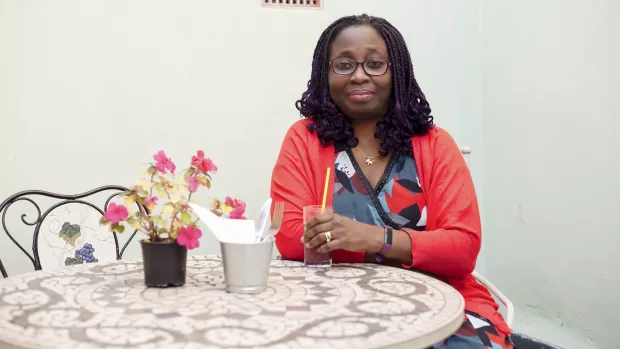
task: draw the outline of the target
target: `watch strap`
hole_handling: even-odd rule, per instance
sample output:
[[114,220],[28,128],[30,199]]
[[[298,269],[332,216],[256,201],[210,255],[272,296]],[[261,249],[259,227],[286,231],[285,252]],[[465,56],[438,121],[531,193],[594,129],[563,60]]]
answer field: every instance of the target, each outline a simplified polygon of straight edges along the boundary
[[389,227],[390,226],[385,226],[384,229],[384,244],[381,250],[375,255],[376,259],[379,263],[383,261],[383,257],[385,257],[392,247],[393,232],[393,228]]

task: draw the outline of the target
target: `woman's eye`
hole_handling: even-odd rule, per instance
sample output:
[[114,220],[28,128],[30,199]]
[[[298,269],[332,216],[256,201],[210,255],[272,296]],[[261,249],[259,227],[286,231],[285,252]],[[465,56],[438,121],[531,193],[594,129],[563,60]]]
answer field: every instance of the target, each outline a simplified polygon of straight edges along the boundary
[[367,64],[368,67],[373,69],[377,69],[383,67],[385,63],[386,62],[380,61],[368,61]]
[[352,66],[353,65],[349,62],[337,62],[336,65],[337,68],[340,69],[350,69]]

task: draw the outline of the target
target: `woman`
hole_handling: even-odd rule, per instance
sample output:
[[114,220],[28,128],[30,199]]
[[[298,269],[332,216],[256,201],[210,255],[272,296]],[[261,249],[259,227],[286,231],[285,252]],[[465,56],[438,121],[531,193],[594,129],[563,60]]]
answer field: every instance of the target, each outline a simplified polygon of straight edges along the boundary
[[[455,287],[465,297],[467,315],[460,330],[435,348],[513,348],[508,336],[511,331],[497,311],[498,307],[486,289],[471,276],[481,244],[481,229],[478,206],[470,173],[454,141],[447,132],[434,125],[430,107],[415,79],[410,56],[402,35],[384,19],[363,15],[341,18],[328,27],[320,37],[314,53],[311,78],[306,91],[296,105],[305,119],[298,122],[289,129],[273,172],[271,194],[274,201],[283,201],[286,208],[281,230],[276,236],[276,246],[283,258],[303,260],[305,244],[322,252],[331,252],[334,262],[370,262],[393,263],[431,274]],[[328,201],[335,213],[316,216],[304,226],[302,219],[302,206],[321,203],[326,170],[329,166],[335,173],[329,184]]]

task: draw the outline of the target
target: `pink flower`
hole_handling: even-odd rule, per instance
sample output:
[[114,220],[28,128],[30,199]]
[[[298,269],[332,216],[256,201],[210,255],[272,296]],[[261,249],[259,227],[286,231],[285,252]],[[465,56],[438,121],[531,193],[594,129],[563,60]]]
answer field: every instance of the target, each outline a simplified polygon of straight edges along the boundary
[[145,204],[147,207],[151,207],[157,205],[158,197],[154,196],[152,196],[145,199]]
[[173,175],[176,168],[175,164],[173,163],[171,159],[166,156],[163,150],[161,150],[153,156],[153,158],[156,162],[156,170],[164,175],[168,169]]
[[193,176],[191,176],[186,178],[186,181],[189,185],[189,191],[192,192],[192,193],[197,191],[199,186],[203,183],[197,179]]
[[226,196],[225,203],[226,205],[231,207],[246,206],[246,203],[241,200],[231,198],[229,195],[227,198]]
[[247,219],[243,215],[245,211],[246,207],[244,204],[243,206],[239,206],[234,209],[234,210],[230,212],[229,217],[231,219]]
[[192,160],[191,164],[198,169],[201,173],[205,173],[209,172],[216,173],[218,169],[211,159],[205,158],[205,154],[202,150],[198,150],[196,156],[192,156]]
[[246,203],[244,201],[236,199],[232,199],[231,197],[226,197],[225,202],[226,205],[235,208],[230,212],[229,217],[231,219],[246,219],[243,215],[245,211],[246,207]]
[[180,228],[178,237],[177,238],[177,242],[179,245],[187,247],[187,249],[194,249],[200,246],[199,239],[202,235],[201,230],[194,226],[185,226]]
[[113,224],[115,224],[127,218],[128,216],[128,211],[126,207],[122,205],[118,205],[114,203],[110,203],[107,210],[104,215],[104,219],[108,221]]

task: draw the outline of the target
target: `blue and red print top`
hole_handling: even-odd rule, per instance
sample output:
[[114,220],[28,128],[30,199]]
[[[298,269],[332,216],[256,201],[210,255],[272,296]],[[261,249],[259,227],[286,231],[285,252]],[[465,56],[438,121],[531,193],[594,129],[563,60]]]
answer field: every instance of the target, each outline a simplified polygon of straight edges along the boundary
[[422,231],[426,228],[427,215],[425,199],[419,180],[417,168],[414,159],[410,156],[395,154],[390,157],[382,177],[374,189],[365,176],[350,149],[344,145],[335,145],[337,154],[335,162],[335,183],[333,201],[334,212],[363,223],[380,226],[389,226],[396,229],[408,229]]

